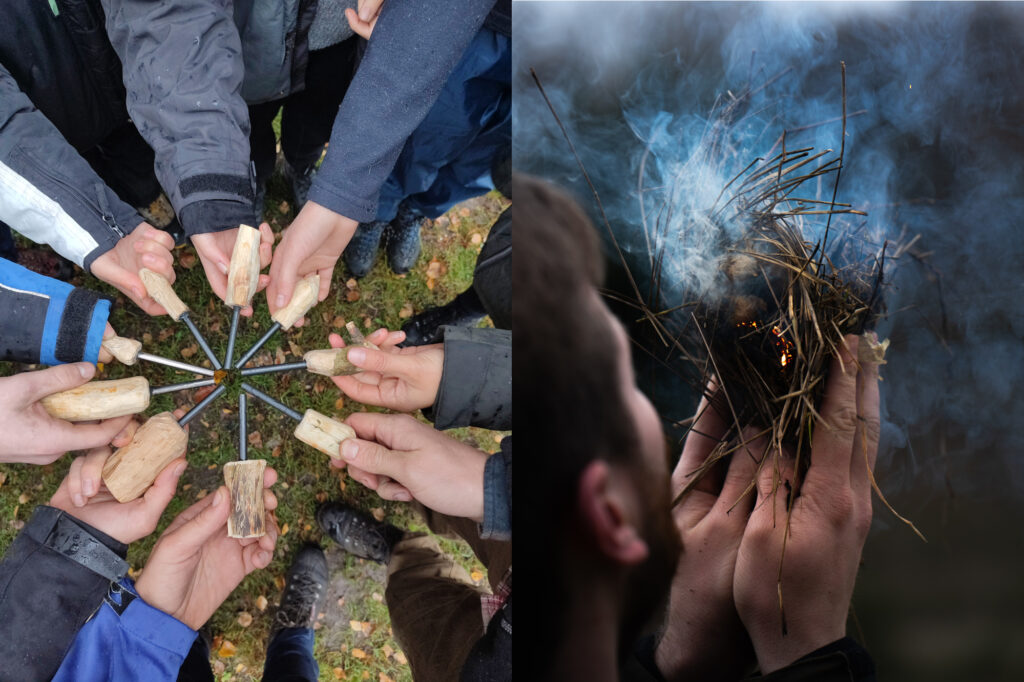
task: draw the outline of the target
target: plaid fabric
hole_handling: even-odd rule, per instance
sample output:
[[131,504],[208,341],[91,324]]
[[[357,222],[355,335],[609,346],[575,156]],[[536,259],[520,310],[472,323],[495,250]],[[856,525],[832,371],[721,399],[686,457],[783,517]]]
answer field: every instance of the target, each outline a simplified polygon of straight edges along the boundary
[[485,594],[481,596],[481,603],[484,628],[486,629],[491,619],[501,608],[510,595],[512,587],[512,567],[510,566],[495,590],[492,594]]

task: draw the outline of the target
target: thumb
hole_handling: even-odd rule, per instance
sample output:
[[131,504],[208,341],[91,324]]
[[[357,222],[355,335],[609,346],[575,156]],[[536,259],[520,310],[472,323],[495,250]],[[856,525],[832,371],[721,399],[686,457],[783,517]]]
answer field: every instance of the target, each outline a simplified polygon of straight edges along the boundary
[[86,362],[80,362],[61,365],[41,370],[19,374],[19,378],[24,377],[25,388],[23,392],[27,399],[26,404],[31,404],[46,396],[62,391],[71,389],[81,385],[93,378],[96,370],[95,366]]
[[271,282],[267,289],[268,305],[272,313],[284,307],[291,299],[297,279],[297,267],[291,263],[287,254],[281,254],[280,249],[271,265]]
[[151,487],[146,491],[142,499],[145,507],[153,514],[156,520],[173,498],[176,490],[177,484],[187,465],[184,458],[179,458],[168,464],[158,476]]
[[367,472],[375,474],[381,474],[400,481],[402,480],[405,467],[403,458],[401,453],[390,450],[376,443],[355,438],[344,440],[340,448],[342,457],[347,463]]
[[416,360],[414,356],[385,352],[375,349],[358,346],[354,346],[347,351],[347,359],[354,365],[364,370],[374,371],[384,374],[402,376],[407,376],[412,373],[413,367]]
[[208,506],[173,532],[173,539],[177,550],[184,555],[194,553],[214,535],[225,527],[230,511],[227,487],[221,486],[214,494],[212,501]]

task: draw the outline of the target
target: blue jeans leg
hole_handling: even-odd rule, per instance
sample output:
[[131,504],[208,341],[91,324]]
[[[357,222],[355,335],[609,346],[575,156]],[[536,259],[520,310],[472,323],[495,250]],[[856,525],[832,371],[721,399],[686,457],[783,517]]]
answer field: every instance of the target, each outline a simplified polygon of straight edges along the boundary
[[276,633],[268,646],[263,678],[264,682],[316,682],[319,677],[319,668],[314,656],[314,631],[310,628],[285,628]]

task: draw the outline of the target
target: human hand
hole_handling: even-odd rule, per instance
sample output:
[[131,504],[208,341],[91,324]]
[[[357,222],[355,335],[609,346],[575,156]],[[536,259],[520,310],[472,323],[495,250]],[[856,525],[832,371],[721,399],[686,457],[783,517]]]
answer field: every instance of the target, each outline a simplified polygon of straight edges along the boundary
[[[227,292],[227,282],[231,258],[238,232],[238,227],[221,231],[194,235],[191,240],[203,266],[208,280],[214,292],[220,299],[225,300]],[[274,235],[268,223],[264,222],[259,226],[260,238],[259,254],[261,270],[267,266],[271,260]],[[270,282],[269,275],[260,275],[256,291],[264,289]],[[251,305],[241,309],[241,316],[252,316],[253,310]]]
[[[259,538],[237,539],[228,537],[226,525],[231,511],[228,489],[222,485],[214,494],[207,496],[181,513],[169,526],[157,542],[141,575],[136,582],[136,591],[150,605],[170,615],[195,630],[199,630],[245,576],[254,570],[264,568],[271,562],[279,530],[270,511],[277,507],[276,497],[268,490],[263,490],[266,513],[266,535]],[[264,487],[269,488],[277,480],[277,473],[268,467],[264,473]]]
[[345,10],[345,15],[352,30],[363,38],[369,40],[378,18],[384,0],[358,0],[358,12],[350,7]]
[[[284,232],[280,243],[275,252],[270,271],[270,283],[266,291],[268,306],[272,314],[286,305],[291,299],[295,285],[302,278],[313,273],[320,274],[320,287],[318,301],[323,301],[329,293],[334,266],[357,228],[357,222],[308,200],[293,222]],[[300,319],[294,326],[301,326],[304,320]]]
[[345,421],[354,429],[358,437],[346,440],[341,445],[342,460],[331,459],[331,466],[348,467],[350,475],[364,485],[376,491],[381,498],[402,501],[416,500],[437,512],[482,522],[484,513],[484,471],[488,455],[477,449],[457,441],[406,415],[355,413]]
[[173,238],[167,233],[143,222],[116,244],[114,248],[94,260],[91,266],[91,274],[113,286],[126,295],[149,315],[162,315],[166,313],[165,309],[150,296],[138,275],[139,269],[146,267],[166,277],[170,283],[174,282],[175,276],[171,251],[174,246]]
[[[767,674],[843,637],[861,552],[871,523],[871,488],[868,468],[874,466],[879,438],[879,394],[877,365],[856,360],[860,339],[852,335],[844,337],[847,349],[832,361],[827,385],[812,440],[809,467],[801,484],[796,481],[791,457],[780,458],[778,471],[770,459],[757,478],[757,504],[746,526],[737,558],[734,591],[737,610],[750,636],[762,673]],[[780,574],[781,586],[773,579],[785,545],[785,555]],[[787,524],[786,508],[792,485],[792,511]],[[767,451],[763,444],[755,452]]]
[[[742,448],[730,456],[722,457],[673,510],[673,517],[681,537],[683,547],[673,581],[666,625],[655,652],[656,664],[666,680],[700,679],[705,680],[734,680],[742,678],[753,667],[754,653],[733,601],[733,578],[738,549],[754,501],[749,489],[757,468],[757,461]],[[727,430],[727,423],[705,397],[700,404],[694,426],[687,437],[681,457],[672,475],[673,494],[678,495],[694,472],[711,457],[722,454],[718,449]],[[711,381],[704,396],[713,396],[718,389]]]
[[[352,364],[364,370],[354,375],[333,377],[334,384],[348,396],[364,404],[386,407],[395,411],[408,412],[429,407],[435,402],[441,378],[444,361],[444,344],[396,348],[406,338],[403,331],[390,332],[386,329],[379,329],[368,337],[368,341],[377,345],[380,350],[357,346],[348,350],[346,356]],[[332,348],[345,347],[342,338],[336,334],[331,334],[328,339]]]
[[[107,363],[113,362],[115,358],[110,352],[101,346],[98,356],[98,362]],[[104,341],[116,336],[116,332],[109,323],[107,323],[102,338]]]
[[84,450],[108,444],[132,420],[130,415],[105,420],[97,423],[72,423],[51,416],[39,402],[43,397],[80,386],[93,378],[96,368],[90,363],[81,362],[61,365],[42,370],[29,371],[0,379],[0,431],[4,436],[0,441],[0,462],[13,462],[35,464],[49,464],[70,450]]

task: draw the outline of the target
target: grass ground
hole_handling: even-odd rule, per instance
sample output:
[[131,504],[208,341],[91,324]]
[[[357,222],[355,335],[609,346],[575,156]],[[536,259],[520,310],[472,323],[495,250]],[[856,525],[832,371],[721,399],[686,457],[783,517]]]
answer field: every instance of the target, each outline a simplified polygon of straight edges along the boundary
[[[316,652],[323,680],[411,680],[407,662],[393,636],[383,596],[385,572],[382,566],[346,555],[321,533],[314,519],[316,506],[326,499],[341,499],[400,526],[416,530],[427,530],[405,504],[386,502],[327,464],[325,456],[292,438],[293,422],[256,401],[249,401],[249,458],[264,458],[279,472],[277,520],[282,531],[272,565],[247,577],[208,623],[214,640],[211,659],[218,680],[246,681],[260,679],[268,631],[292,555],[307,541],[324,546],[332,573],[327,605],[318,625]],[[470,284],[475,260],[490,227],[508,200],[493,192],[460,205],[423,228],[423,253],[416,267],[404,277],[392,274],[382,256],[366,279],[350,280],[341,262],[336,270],[331,296],[312,310],[305,327],[276,335],[255,358],[253,365],[296,360],[307,350],[328,347],[327,336],[350,320],[367,332],[381,326],[396,329],[413,313],[447,302]],[[155,534],[131,546],[128,559],[134,571],[141,569],[158,535],[176,514],[220,485],[222,464],[237,459],[237,388],[232,388],[191,426],[187,471]],[[45,504],[67,471],[72,454],[46,467],[0,464],[0,551],[5,550],[37,504]],[[75,282],[110,295],[118,301],[110,321],[120,335],[141,339],[147,352],[209,366],[184,326],[170,322],[168,317],[149,318],[113,289],[81,273]],[[216,352],[224,353],[231,311],[213,294],[190,245],[176,250],[177,293],[194,311],[193,318]],[[252,377],[254,384],[300,412],[310,407],[338,419],[367,408],[346,399],[328,378],[296,372]],[[134,367],[106,365],[96,378],[109,379],[143,374],[154,387],[186,380],[185,376],[162,366],[143,363]],[[269,187],[266,218],[277,234],[293,217],[285,186],[277,180]],[[264,297],[258,294],[253,319],[240,325],[236,355],[250,346],[271,324]],[[441,539],[442,547],[467,568],[478,583],[486,581],[485,572],[464,542]],[[448,433],[489,452],[497,451],[500,433],[469,428]],[[195,403],[192,391],[155,397],[146,415]]]

